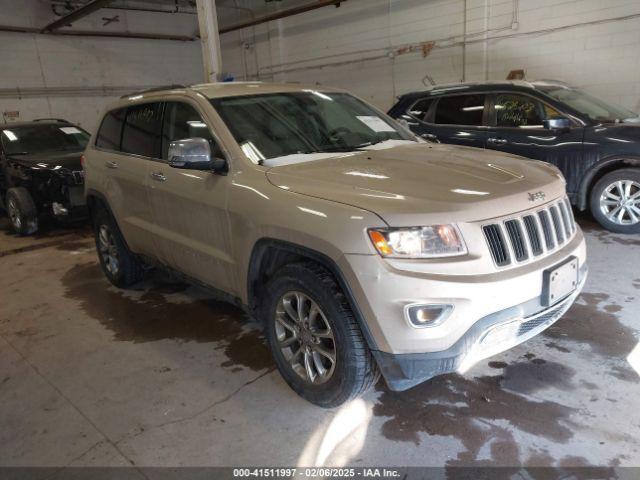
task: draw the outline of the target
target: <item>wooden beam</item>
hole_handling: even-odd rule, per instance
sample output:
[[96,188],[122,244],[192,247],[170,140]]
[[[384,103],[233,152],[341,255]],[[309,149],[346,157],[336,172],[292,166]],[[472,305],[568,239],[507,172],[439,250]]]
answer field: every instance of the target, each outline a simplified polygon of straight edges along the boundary
[[61,18],[50,23],[43,28],[42,27],[41,33],[50,33],[62,27],[69,25],[78,20],[102,8],[114,0],[92,0],[90,2],[66,15]]

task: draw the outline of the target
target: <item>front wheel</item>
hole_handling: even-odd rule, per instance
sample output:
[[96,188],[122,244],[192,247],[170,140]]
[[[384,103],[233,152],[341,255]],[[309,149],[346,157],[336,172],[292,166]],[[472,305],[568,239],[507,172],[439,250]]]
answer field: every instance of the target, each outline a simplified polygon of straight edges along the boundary
[[266,334],[275,363],[284,379],[294,391],[307,400],[319,406],[328,408],[337,406],[361,394],[373,385],[378,378],[377,368],[343,292],[339,288],[331,274],[315,263],[299,263],[283,267],[268,284],[263,310]]
[[29,191],[23,187],[15,187],[8,189],[6,197],[6,209],[10,219],[13,229],[20,235],[26,236],[35,233],[38,229],[38,215],[35,203]]
[[591,212],[597,221],[607,230],[618,233],[640,233],[640,169],[634,168],[627,168],[613,171],[603,176],[592,189],[590,201]]

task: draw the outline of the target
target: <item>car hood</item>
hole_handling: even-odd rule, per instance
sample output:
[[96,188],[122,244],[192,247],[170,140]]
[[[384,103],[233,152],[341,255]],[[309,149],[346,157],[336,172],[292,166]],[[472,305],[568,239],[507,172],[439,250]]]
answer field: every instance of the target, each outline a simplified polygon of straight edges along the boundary
[[81,151],[74,151],[70,152],[67,151],[63,152],[47,152],[34,154],[18,155],[8,155],[9,159],[24,165],[44,169],[56,169],[56,167],[72,170],[81,170],[82,168],[80,160],[83,152]]
[[635,123],[611,123],[609,124],[603,124],[599,125],[594,128],[594,133],[601,136],[606,137],[613,141],[619,140],[635,142],[640,142],[640,125]]
[[[565,194],[565,182],[557,169],[547,164],[497,152],[467,147],[413,143],[381,150],[363,151],[336,155],[329,158],[272,167],[265,173],[272,184],[289,191],[352,205],[376,213],[391,226],[409,226],[413,225],[476,221],[502,216],[532,208]],[[545,195],[528,195],[540,192]]]

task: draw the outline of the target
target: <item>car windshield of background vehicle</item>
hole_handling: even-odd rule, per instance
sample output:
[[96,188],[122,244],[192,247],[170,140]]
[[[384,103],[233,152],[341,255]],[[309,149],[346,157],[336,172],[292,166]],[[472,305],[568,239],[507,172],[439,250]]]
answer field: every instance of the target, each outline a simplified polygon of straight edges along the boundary
[[217,98],[211,101],[247,157],[258,164],[264,160],[298,154],[314,154],[328,152],[349,152],[391,140],[418,141],[414,135],[388,118],[382,116],[364,103],[350,95],[342,93],[327,93],[309,90],[300,92]]
[[638,122],[638,114],[625,108],[613,105],[577,89],[562,87],[553,87],[551,88],[541,88],[541,90],[555,99],[568,105],[574,109],[587,116],[593,121],[602,122]]
[[11,128],[4,129],[0,135],[3,147],[7,155],[18,155],[31,154],[55,151],[80,151],[84,149],[89,139],[89,134],[73,125],[34,125]]

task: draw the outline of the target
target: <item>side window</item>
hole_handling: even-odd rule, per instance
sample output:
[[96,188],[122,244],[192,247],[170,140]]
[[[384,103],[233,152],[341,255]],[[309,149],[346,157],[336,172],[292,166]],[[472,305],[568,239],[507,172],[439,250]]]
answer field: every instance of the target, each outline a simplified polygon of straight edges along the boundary
[[417,101],[414,105],[410,108],[408,113],[417,119],[423,121],[427,121],[426,117],[430,108],[433,103],[434,99],[430,98],[426,98]]
[[128,108],[126,119],[122,136],[122,151],[128,153],[139,155],[152,158],[158,158],[160,151],[160,142],[162,123],[162,103],[153,103],[149,104],[136,105]]
[[207,125],[200,114],[191,106],[185,103],[179,102],[168,102],[166,105],[162,135],[162,158],[167,161],[169,144],[173,141],[194,138],[203,138],[209,141],[213,157],[224,157],[224,155],[218,146]]
[[460,95],[440,98],[436,108],[435,124],[445,124],[475,126],[481,126],[483,123],[483,116],[485,105],[485,95]]
[[562,116],[557,110],[534,99],[526,96],[509,94],[498,94],[495,101],[496,123],[497,127],[526,128],[543,128],[543,120],[551,118],[561,118]]
[[105,116],[98,131],[96,138],[96,146],[99,148],[118,151],[120,150],[120,142],[126,109],[119,109],[108,112]]

